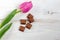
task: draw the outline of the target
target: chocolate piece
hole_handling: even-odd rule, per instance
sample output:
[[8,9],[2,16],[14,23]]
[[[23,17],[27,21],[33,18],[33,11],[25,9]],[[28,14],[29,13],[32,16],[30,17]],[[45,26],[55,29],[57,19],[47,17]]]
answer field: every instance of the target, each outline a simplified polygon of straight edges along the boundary
[[21,24],[26,24],[26,20],[24,19],[22,19],[20,20]]
[[35,19],[31,18],[27,20],[31,23],[35,21],[33,20]]
[[28,14],[27,18],[30,19],[28,18],[33,18],[33,15],[29,14]]
[[26,26],[26,28],[30,29],[32,26],[30,23],[27,23]]
[[24,32],[25,28],[26,27],[20,26],[19,30],[23,32]]
[[33,15],[29,14],[28,13],[27,19],[28,17],[28,21],[31,23],[35,21],[34,20]]

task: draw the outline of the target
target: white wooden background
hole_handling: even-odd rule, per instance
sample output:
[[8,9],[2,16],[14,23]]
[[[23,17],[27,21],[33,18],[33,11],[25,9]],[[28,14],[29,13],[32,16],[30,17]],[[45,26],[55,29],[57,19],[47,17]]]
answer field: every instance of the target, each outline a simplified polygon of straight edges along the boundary
[[[13,24],[10,30],[5,34],[4,37],[2,38],[2,40],[60,40],[60,0],[0,0],[0,19],[4,19],[4,17],[6,17],[6,15],[8,15],[13,9],[18,8],[18,5],[21,4],[22,2],[25,2],[25,1],[32,1],[33,4],[33,8],[28,13],[32,13],[34,16],[35,19],[40,19],[40,20],[44,20],[42,22],[34,22],[34,23],[32,23],[33,24],[33,26],[31,30],[26,29],[25,32],[23,33],[18,30],[18,28],[20,24],[19,24],[19,21],[16,22],[13,22]],[[18,14],[12,20],[12,21],[21,19],[21,18],[26,18],[26,16],[27,14],[24,14],[24,15],[23,14]],[[50,12],[57,12],[52,15],[47,13],[49,10]],[[52,22],[50,22],[51,20]],[[54,21],[54,20],[56,20]],[[23,16],[22,16],[23,15]],[[58,21],[59,20],[59,21]]]

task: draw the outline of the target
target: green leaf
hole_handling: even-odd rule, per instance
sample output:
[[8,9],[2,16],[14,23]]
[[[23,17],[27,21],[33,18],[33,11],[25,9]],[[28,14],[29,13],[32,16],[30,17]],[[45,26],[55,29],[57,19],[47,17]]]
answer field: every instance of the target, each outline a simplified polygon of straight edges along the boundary
[[17,9],[15,9],[3,20],[0,26],[1,29],[5,24],[6,24],[11,21],[11,19],[15,16],[17,12],[16,13]]
[[0,30],[0,40],[2,37],[6,32],[6,30],[7,32],[10,27],[11,27],[12,23],[8,24],[3,28]]

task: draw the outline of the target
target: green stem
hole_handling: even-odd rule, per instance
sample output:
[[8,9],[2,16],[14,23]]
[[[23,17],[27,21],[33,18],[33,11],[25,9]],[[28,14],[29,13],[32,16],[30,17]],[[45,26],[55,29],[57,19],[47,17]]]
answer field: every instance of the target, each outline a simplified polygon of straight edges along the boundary
[[6,31],[9,31],[7,30],[11,27],[12,23],[9,24],[5,26],[5,27],[0,30],[0,39],[1,39],[3,35],[4,35]]
[[16,13],[22,12],[21,11],[21,10],[17,10]]
[[11,21],[11,19],[18,13],[22,11],[19,10],[18,12],[17,9],[15,9],[3,20],[0,26],[1,29],[5,24],[6,24]]

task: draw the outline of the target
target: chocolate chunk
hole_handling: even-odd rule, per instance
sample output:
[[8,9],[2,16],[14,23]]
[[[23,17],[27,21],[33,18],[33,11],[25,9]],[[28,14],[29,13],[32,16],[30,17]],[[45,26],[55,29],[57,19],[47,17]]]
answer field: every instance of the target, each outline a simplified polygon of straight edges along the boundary
[[34,22],[34,19],[32,14],[28,14],[27,18],[30,23]]
[[31,18],[27,20],[31,23],[35,21],[33,20],[35,19]]
[[25,28],[26,27],[20,26],[19,30],[23,32],[24,32]]
[[27,23],[26,26],[26,28],[30,29],[32,26],[30,23]]
[[26,24],[26,20],[24,19],[22,19],[20,20],[21,24]]
[[29,14],[28,14],[27,18],[30,19],[28,18],[33,18],[33,15]]

